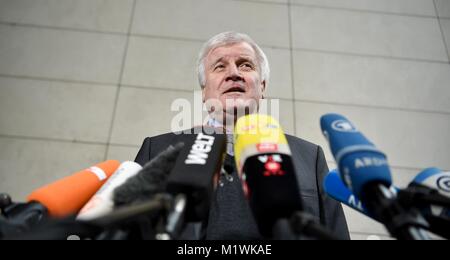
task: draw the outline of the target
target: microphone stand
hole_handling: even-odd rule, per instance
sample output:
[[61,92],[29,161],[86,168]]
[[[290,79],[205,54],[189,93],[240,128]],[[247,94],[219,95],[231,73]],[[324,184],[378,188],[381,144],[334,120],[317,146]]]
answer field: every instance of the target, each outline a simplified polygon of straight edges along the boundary
[[185,213],[187,205],[187,198],[185,194],[180,194],[175,197],[174,202],[169,213],[165,222],[164,230],[156,235],[156,240],[171,240],[178,239],[186,224],[185,220]]
[[152,200],[129,206],[119,208],[107,215],[87,222],[86,223],[106,229],[107,230],[95,238],[98,240],[124,240],[129,238],[129,232],[123,230],[123,226],[129,226],[136,223],[140,235],[140,239],[149,240],[153,240],[157,239],[157,235],[160,231],[165,220],[164,221],[172,207],[174,199],[170,194],[156,194]]
[[370,212],[372,214],[383,223],[391,234],[398,239],[409,240],[431,240],[427,232],[430,226],[424,218],[416,209],[412,208],[407,210],[400,203],[396,194],[383,184],[373,184],[367,186],[364,194],[362,200],[366,205]]
[[399,201],[403,204],[407,206],[429,206],[430,204],[447,208],[450,208],[450,198],[447,197],[441,194],[436,190],[431,189],[425,186],[415,185],[399,191],[398,194]]
[[445,208],[444,210],[450,209],[450,200],[447,196],[442,195],[437,191],[424,186],[419,185],[415,185],[407,188],[398,192],[398,198],[401,204],[408,208],[413,208],[424,209],[430,212],[425,212],[423,215],[430,225],[429,230],[434,233],[444,238],[450,239],[450,216],[436,216],[431,213],[431,207],[434,206],[439,206]]
[[17,240],[66,240],[70,236],[75,235],[82,239],[107,240],[124,240],[129,238],[129,231],[122,228],[131,224],[137,223],[143,239],[156,239],[148,234],[154,234],[152,222],[149,219],[164,216],[168,212],[171,207],[173,199],[170,195],[164,194],[157,194],[152,200],[129,206],[119,208],[107,215],[90,221],[77,221],[75,215],[64,219],[51,219],[33,229],[22,232],[15,233],[6,237],[6,239]]
[[0,238],[14,235],[30,231],[38,225],[42,223],[47,219],[48,215],[48,210],[44,206],[40,204],[35,202],[25,203],[14,203],[11,198],[8,194],[0,194]]
[[434,233],[435,234],[447,239],[450,239],[450,218],[448,217],[439,217],[431,215],[427,215],[426,217],[425,215],[426,220],[430,223],[430,231]]

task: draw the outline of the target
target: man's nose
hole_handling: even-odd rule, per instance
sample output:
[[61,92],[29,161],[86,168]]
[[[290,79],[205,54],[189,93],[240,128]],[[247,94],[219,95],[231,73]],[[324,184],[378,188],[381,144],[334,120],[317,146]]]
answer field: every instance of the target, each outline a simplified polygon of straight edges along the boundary
[[235,65],[233,65],[228,67],[228,73],[226,80],[239,81],[243,81],[243,77],[242,77],[240,72],[237,66]]

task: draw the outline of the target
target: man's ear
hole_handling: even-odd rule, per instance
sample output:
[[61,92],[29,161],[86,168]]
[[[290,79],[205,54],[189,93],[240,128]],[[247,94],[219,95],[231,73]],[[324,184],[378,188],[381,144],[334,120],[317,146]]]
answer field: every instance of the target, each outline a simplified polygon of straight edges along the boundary
[[206,99],[206,94],[205,87],[202,87],[202,102],[205,103]]

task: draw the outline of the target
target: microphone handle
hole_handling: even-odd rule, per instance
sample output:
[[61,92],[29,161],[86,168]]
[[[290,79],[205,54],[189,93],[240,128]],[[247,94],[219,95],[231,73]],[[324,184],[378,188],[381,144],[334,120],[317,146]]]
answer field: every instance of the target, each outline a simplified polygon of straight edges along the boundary
[[188,203],[186,195],[180,194],[175,197],[173,205],[171,210],[167,217],[167,219],[164,232],[157,234],[157,240],[169,240],[178,239],[181,233],[185,226],[186,222],[186,218],[185,214],[186,212],[186,208]]
[[373,183],[367,185],[363,195],[362,200],[372,215],[385,225],[388,230],[395,238],[403,240],[430,240],[428,233],[430,227],[428,223],[418,211],[414,208],[407,210],[402,207],[397,198],[396,194],[391,191],[385,184]]
[[315,222],[314,218],[310,215],[306,213],[301,211],[296,211],[290,219],[284,218],[278,219],[275,223],[273,229],[273,240],[298,240],[307,239],[330,240],[344,240],[337,236],[327,229]]
[[7,237],[11,236],[25,233],[29,231],[38,226],[47,220],[48,216],[48,212],[46,208],[41,204],[36,202],[24,203],[13,203],[10,201],[9,205],[2,209],[2,215],[0,215],[0,237]]
[[0,196],[0,215],[4,215],[4,210],[9,206],[12,204],[12,200],[10,195],[9,194],[1,193]]
[[[91,220],[79,222],[88,224],[102,229],[103,231],[96,236],[94,240],[126,240],[130,239],[155,240],[157,235],[161,229],[161,222],[166,222],[162,219],[167,218],[167,214],[173,203],[173,199],[171,195],[163,193],[161,194],[156,194],[153,198],[148,201],[139,203],[129,206],[123,206],[116,209],[107,215]],[[131,223],[135,227],[130,229]]]
[[81,239],[86,238],[90,238],[101,232],[101,228],[85,223],[79,222],[75,220],[75,216],[71,216],[64,219],[56,219],[48,220],[43,224],[29,230],[22,232],[9,234],[2,238],[6,240],[67,240],[72,236],[76,236]]
[[450,219],[445,217],[439,217],[431,215],[426,216],[426,218],[430,225],[430,231],[446,239],[450,239]]
[[27,229],[27,227],[23,224],[12,223],[9,221],[4,217],[0,215],[0,240],[1,240],[5,237],[9,236],[13,234],[18,234],[26,231]]
[[416,206],[421,206],[432,205],[441,206],[446,208],[450,208],[450,198],[440,194],[440,193],[427,187],[421,186],[413,186],[399,191],[398,196],[399,200],[407,205]]
[[341,240],[343,239],[337,236],[327,229],[317,223],[312,216],[304,212],[298,211],[292,216],[291,221],[291,225],[296,233],[301,235],[302,234],[322,240]]
[[111,213],[107,215],[93,220],[87,221],[80,221],[87,223],[97,226],[105,228],[113,227],[122,224],[120,223],[128,222],[133,220],[138,219],[143,216],[150,216],[153,214],[160,214],[170,209],[173,200],[171,195],[166,194],[157,194],[152,200],[134,205],[119,208],[115,210]]

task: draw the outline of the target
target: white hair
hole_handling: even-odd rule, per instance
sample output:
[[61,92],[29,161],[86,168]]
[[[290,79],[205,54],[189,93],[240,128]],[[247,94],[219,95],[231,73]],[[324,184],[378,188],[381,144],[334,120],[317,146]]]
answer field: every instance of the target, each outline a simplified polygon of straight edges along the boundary
[[197,64],[197,69],[199,84],[203,90],[206,84],[205,67],[205,60],[207,55],[213,50],[219,47],[227,46],[244,42],[249,44],[253,49],[255,51],[258,64],[258,69],[261,77],[261,81],[265,81],[267,86],[269,80],[270,74],[270,70],[269,63],[267,57],[260,47],[256,43],[255,41],[245,34],[234,32],[223,32],[213,37],[207,42],[203,46],[199,54]]

